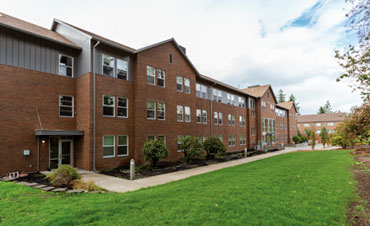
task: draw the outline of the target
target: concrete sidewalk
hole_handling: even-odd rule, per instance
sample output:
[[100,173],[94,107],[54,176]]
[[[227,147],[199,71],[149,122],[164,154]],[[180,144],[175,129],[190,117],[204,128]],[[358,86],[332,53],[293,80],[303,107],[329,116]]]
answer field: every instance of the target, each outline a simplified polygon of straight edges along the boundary
[[[87,171],[81,172],[83,180],[88,181],[92,180],[97,185],[107,190],[115,192],[124,192],[137,190],[148,187],[164,184],[175,181],[187,178],[193,176],[229,167],[247,163],[262,159],[268,158],[274,156],[296,151],[303,150],[309,150],[312,148],[308,146],[294,148],[286,147],[285,150],[273,152],[251,157],[210,165],[171,173],[154,176],[135,180],[132,181],[115,177],[110,176]],[[328,150],[338,148],[336,147],[330,147],[324,148],[318,144],[316,147],[317,150]]]

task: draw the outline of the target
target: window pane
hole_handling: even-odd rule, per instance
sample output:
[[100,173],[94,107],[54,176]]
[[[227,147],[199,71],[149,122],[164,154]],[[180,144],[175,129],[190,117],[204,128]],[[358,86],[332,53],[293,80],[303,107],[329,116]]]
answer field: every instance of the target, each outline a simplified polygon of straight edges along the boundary
[[157,72],[157,85],[161,87],[164,87],[165,85],[165,71],[158,69]]
[[104,106],[114,106],[114,97],[112,96],[103,96],[104,103],[103,101]]
[[127,117],[128,113],[127,115],[127,108],[119,108],[117,109],[118,113],[118,116],[123,117]]
[[118,106],[121,107],[127,107],[127,98],[118,97]]
[[114,62],[114,57],[112,57],[107,55],[103,55],[103,74],[106,75],[113,77],[114,67],[115,67]]
[[186,93],[190,93],[190,79],[184,78],[184,92]]
[[181,76],[177,76],[176,80],[177,84],[177,91],[182,91],[183,90],[182,85],[183,87],[183,78]]
[[114,147],[103,147],[103,156],[113,156],[114,154]]
[[155,140],[155,136],[148,136],[147,139],[148,141]]
[[114,114],[114,107],[103,107],[103,115],[108,116],[113,116]]
[[128,70],[128,62],[127,60],[117,59],[117,78],[123,79],[125,80],[129,79],[127,78]]
[[118,145],[127,145],[127,136],[118,136]]
[[103,140],[104,139],[103,145],[105,146],[109,145],[113,145],[114,143],[114,136],[104,136]]
[[128,155],[128,147],[126,146],[119,146],[117,147],[118,155]]
[[72,108],[70,107],[60,107],[60,116],[71,116],[73,115],[72,110]]
[[147,83],[150,84],[154,85],[155,83],[155,68],[150,66],[147,66]]

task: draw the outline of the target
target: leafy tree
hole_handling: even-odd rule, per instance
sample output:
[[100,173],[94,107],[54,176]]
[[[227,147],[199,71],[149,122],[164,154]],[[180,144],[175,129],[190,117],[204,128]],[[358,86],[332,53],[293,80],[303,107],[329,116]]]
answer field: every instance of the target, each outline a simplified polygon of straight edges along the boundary
[[321,130],[320,136],[321,138],[321,143],[323,144],[324,148],[327,143],[328,138],[328,134],[326,129],[324,126]]
[[346,132],[352,135],[353,136],[352,138],[356,143],[361,144],[370,144],[370,101],[366,101],[362,106],[353,108],[352,112],[345,122],[347,122],[343,125],[346,126]]
[[311,135],[311,130],[310,130],[306,128],[305,127],[304,132],[309,139]]
[[205,150],[207,155],[206,156],[207,160],[209,159],[211,155],[213,155],[224,156],[226,153],[226,148],[224,144],[216,137],[209,137],[204,141],[203,145],[204,149]]
[[286,94],[285,95],[282,89],[279,89],[278,98],[278,102],[280,103],[285,102]]
[[198,157],[201,153],[203,148],[202,145],[197,137],[187,136],[182,140],[181,148],[183,151],[186,162],[188,164],[192,158]]
[[289,101],[293,101],[293,102],[295,105],[297,112],[298,116],[300,113],[300,109],[299,104],[296,100],[295,96],[292,94],[291,94],[289,98]]
[[354,79],[355,82],[350,85],[354,90],[359,90],[361,94],[364,101],[370,100],[370,30],[370,0],[346,0],[346,2],[350,2],[353,6],[349,13],[345,15],[350,19],[350,26],[349,31],[357,33],[358,42],[358,46],[349,45],[347,49],[343,51],[336,50],[335,53],[336,53],[335,57],[337,58],[339,65],[343,68],[345,72],[337,78],[337,81],[340,81],[346,78]]
[[312,129],[310,132],[311,144],[312,150],[314,150],[316,142],[316,135],[314,130]]
[[146,162],[147,161],[150,161],[152,166],[155,167],[157,166],[158,161],[159,161],[169,156],[169,151],[166,145],[163,140],[159,139],[160,140],[151,140],[145,143],[143,148],[142,151],[145,157]]

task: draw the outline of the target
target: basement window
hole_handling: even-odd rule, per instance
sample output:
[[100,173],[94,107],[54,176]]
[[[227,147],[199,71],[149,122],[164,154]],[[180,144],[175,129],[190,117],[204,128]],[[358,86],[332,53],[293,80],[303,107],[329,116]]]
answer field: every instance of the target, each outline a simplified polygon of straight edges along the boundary
[[72,96],[60,95],[59,98],[59,117],[74,117],[74,97]]
[[71,77],[73,76],[73,57],[68,56],[59,54],[59,75],[61,75]]

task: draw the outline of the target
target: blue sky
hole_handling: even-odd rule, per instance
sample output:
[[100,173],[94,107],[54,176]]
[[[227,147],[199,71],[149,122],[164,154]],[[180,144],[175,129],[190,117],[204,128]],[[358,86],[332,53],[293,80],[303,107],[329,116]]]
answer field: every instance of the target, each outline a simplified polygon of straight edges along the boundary
[[302,113],[316,113],[317,109],[328,100],[332,103],[334,110],[348,111],[352,106],[361,104],[359,93],[352,93],[347,81],[338,83],[335,81],[341,71],[334,57],[334,50],[355,42],[355,36],[346,32],[345,26],[347,22],[345,14],[350,5],[343,0],[259,0],[237,1],[209,0],[199,1],[195,0],[185,1],[172,0],[140,1],[87,1],[74,1],[18,0],[1,3],[1,12],[50,28],[53,18],[60,19],[134,48],[138,48],[173,37],[182,45],[186,47],[188,56],[201,73],[241,88],[257,84],[271,84],[276,93],[282,88],[289,96],[292,92],[300,104]]

